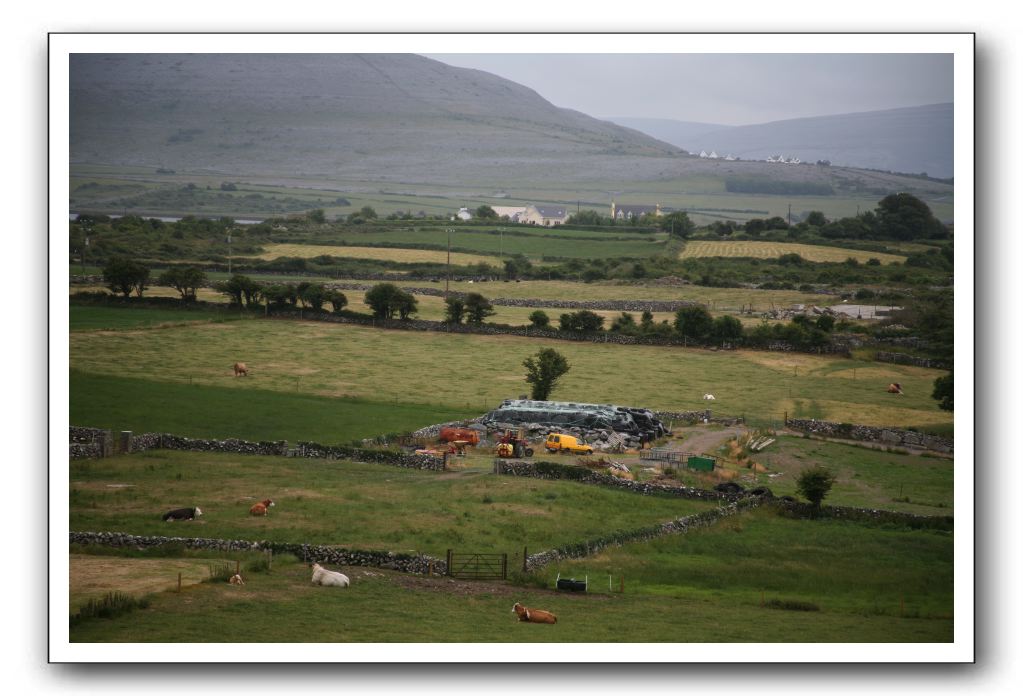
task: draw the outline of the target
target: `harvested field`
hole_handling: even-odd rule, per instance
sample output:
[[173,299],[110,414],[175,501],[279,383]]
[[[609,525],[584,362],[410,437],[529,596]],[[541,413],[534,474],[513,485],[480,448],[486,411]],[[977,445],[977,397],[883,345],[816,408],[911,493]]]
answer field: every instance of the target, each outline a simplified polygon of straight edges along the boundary
[[735,241],[715,241],[696,240],[687,242],[679,258],[724,257],[777,258],[785,254],[796,253],[806,260],[813,262],[843,262],[849,258],[854,258],[862,263],[871,258],[878,258],[882,264],[905,263],[906,257],[878,252],[823,246],[781,242]]

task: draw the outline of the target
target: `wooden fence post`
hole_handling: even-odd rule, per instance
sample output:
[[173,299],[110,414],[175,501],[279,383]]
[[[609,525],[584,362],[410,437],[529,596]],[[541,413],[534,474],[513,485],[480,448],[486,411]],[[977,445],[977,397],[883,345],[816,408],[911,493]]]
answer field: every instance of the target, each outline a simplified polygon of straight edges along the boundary
[[452,550],[448,548],[447,552],[446,563],[447,567],[446,574],[450,576],[452,573]]
[[178,573],[177,588],[177,592],[179,593],[181,592],[182,582],[182,576],[181,572]]

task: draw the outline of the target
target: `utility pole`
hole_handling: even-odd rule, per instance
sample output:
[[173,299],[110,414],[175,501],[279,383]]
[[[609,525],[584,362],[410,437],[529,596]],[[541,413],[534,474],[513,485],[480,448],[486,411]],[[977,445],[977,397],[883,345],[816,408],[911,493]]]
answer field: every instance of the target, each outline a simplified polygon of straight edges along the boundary
[[232,239],[231,234],[231,230],[228,230],[227,239],[226,239],[228,247],[228,258],[229,266],[228,271],[230,276],[232,273],[232,264],[231,245]]
[[791,226],[791,204],[792,203],[788,204],[788,225]]
[[90,243],[89,234],[89,230],[87,227],[84,239],[84,244],[82,250],[81,258],[82,266],[82,274],[84,277],[85,273],[86,254]]
[[447,257],[446,274],[445,295],[445,299],[447,299],[449,295],[450,271],[451,236],[451,229],[447,229]]

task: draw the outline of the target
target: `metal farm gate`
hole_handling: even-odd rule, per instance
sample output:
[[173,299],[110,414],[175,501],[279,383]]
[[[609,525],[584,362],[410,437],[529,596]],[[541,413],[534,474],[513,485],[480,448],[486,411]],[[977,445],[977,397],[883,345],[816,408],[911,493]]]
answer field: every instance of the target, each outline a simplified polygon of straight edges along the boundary
[[467,579],[499,579],[503,580],[507,578],[507,553],[496,554],[464,553],[455,553],[450,548],[447,552],[447,575],[458,578]]

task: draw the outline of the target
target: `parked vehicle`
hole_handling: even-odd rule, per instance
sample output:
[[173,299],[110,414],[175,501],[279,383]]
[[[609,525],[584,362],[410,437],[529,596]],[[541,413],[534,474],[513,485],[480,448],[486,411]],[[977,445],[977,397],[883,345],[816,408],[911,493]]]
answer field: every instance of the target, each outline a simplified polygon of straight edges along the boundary
[[591,455],[594,451],[592,447],[584,443],[574,436],[560,433],[550,433],[547,438],[544,444],[547,451],[551,453],[570,453]]

